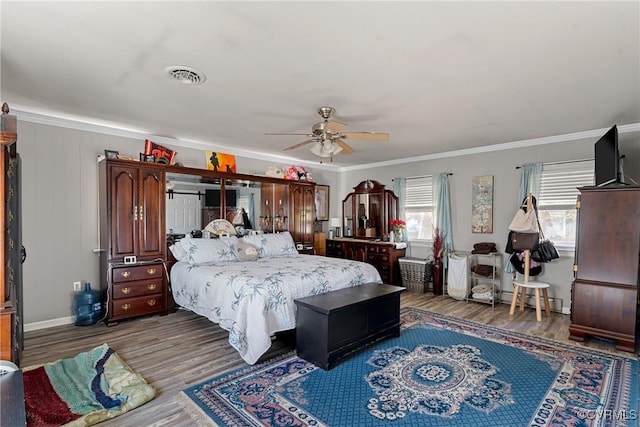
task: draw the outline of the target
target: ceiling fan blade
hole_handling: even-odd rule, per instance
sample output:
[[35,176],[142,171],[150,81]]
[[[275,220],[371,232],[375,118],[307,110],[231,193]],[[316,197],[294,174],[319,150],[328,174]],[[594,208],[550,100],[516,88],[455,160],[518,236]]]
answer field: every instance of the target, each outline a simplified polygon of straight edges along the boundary
[[326,122],[325,128],[332,133],[335,134],[340,132],[346,127],[346,123],[339,122],[339,121],[332,120]]
[[306,136],[310,137],[314,135],[306,133],[280,133],[271,132],[267,133],[264,133],[264,135],[295,135]]
[[291,146],[284,149],[283,151],[287,151],[292,150],[298,148],[315,141],[314,139],[310,139]]
[[350,139],[359,140],[366,140],[385,141],[389,141],[389,133],[371,132],[345,132],[341,134],[341,137]]
[[342,150],[341,154],[350,154],[354,152],[354,149],[350,146],[340,139],[335,140],[333,141],[340,146],[343,150]]

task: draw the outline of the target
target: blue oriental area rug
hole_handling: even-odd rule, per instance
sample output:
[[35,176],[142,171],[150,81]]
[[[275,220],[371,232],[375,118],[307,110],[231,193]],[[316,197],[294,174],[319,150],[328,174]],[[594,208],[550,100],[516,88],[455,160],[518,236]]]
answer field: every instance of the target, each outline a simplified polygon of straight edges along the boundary
[[378,342],[351,355],[328,372],[289,353],[262,363],[224,374],[184,390],[181,397],[188,412],[200,425],[243,426],[491,426],[638,426],[638,360],[570,344],[564,344],[412,308],[404,308],[401,313],[403,328],[399,337]]

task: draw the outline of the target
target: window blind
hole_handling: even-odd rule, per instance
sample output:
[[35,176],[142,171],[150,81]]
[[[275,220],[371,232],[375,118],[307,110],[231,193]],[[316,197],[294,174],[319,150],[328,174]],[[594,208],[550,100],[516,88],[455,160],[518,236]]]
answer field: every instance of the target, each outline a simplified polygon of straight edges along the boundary
[[570,209],[575,208],[576,199],[579,194],[577,187],[590,186],[594,185],[594,160],[586,160],[569,163],[545,164],[543,168],[538,204],[539,208],[550,209]]
[[433,185],[433,176],[423,176],[425,177],[407,178],[405,189],[406,191],[405,206],[408,209],[416,208],[433,207],[433,193],[432,189]]

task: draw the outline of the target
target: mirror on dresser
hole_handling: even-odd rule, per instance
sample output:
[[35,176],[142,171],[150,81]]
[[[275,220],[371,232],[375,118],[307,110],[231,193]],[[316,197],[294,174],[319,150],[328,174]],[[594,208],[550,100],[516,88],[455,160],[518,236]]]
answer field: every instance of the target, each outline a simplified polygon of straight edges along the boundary
[[401,279],[398,259],[405,256],[406,244],[402,243],[393,243],[388,241],[389,225],[390,220],[398,217],[398,199],[391,190],[386,190],[385,186],[374,180],[366,180],[357,185],[354,190],[345,197],[342,204],[343,222],[341,237],[326,240],[326,254],[329,256],[363,261],[374,265],[380,274],[382,281],[387,284],[401,285]]
[[343,201],[343,229],[341,235],[348,237],[387,240],[390,229],[389,224],[390,220],[398,217],[398,199],[392,191],[385,189],[384,185],[374,180],[365,180],[354,187],[354,191],[348,194]]

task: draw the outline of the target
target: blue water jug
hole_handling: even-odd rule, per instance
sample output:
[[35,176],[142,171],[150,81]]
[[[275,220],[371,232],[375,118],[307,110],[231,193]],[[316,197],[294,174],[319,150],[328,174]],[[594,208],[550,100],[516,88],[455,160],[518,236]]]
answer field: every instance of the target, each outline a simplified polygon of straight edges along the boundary
[[96,324],[102,317],[102,311],[101,292],[97,290],[92,290],[90,283],[87,282],[83,291],[76,293],[74,297],[74,310],[76,317],[75,325],[80,326]]

